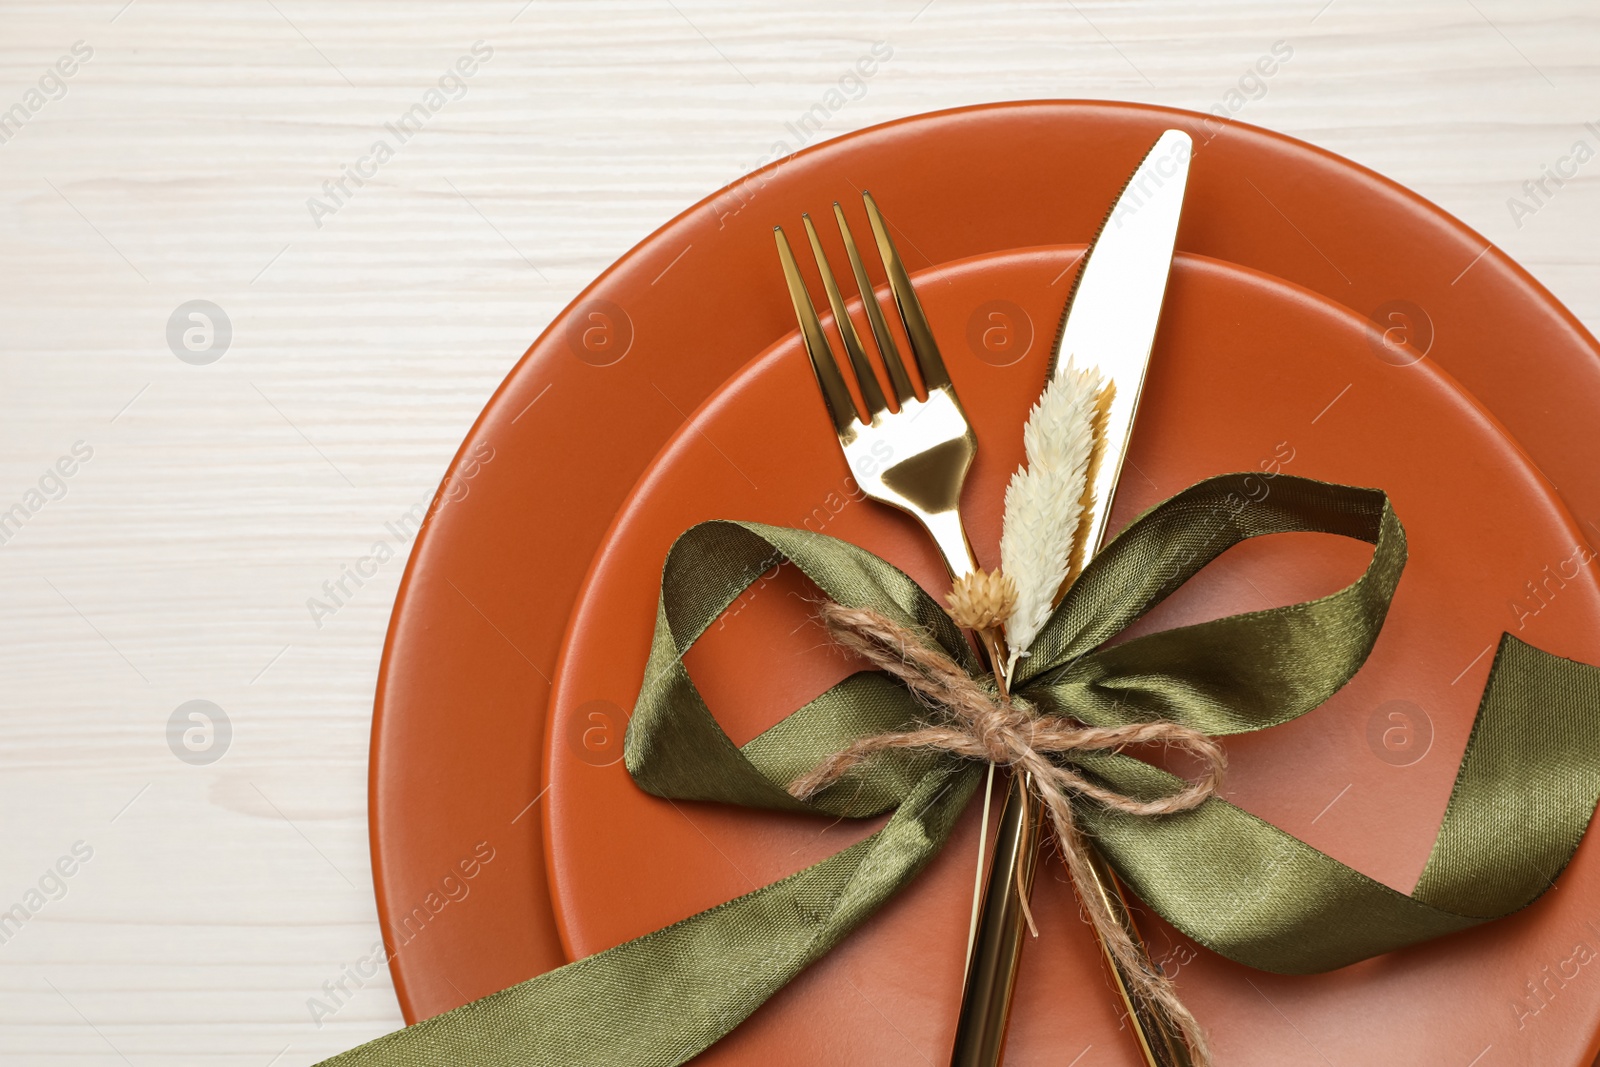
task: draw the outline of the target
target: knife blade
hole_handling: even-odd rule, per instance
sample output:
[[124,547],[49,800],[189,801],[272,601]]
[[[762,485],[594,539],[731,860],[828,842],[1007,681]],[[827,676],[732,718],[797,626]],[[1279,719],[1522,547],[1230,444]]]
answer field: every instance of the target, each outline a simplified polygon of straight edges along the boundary
[[1084,543],[1091,556],[1105,541],[1116,486],[1123,468],[1166,291],[1186,189],[1192,145],[1189,135],[1177,129],[1164,132],[1135,170],[1086,253],[1067,306],[1052,357],[1051,376],[1063,372],[1070,358],[1078,367],[1097,367],[1113,388],[1104,423],[1100,460],[1090,479],[1092,494]]

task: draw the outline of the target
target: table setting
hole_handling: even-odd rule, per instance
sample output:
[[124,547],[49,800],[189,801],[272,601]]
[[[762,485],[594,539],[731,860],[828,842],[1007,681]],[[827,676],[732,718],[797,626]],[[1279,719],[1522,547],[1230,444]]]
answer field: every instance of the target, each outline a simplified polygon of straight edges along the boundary
[[[329,1059],[328,1064],[1027,1063],[1279,1065],[1313,1047],[1328,1062],[1590,1065],[1599,1051],[1600,859],[1586,833],[1600,790],[1600,590],[1593,574],[1600,490],[1586,447],[1600,386],[1595,339],[1513,260],[1439,208],[1355,163],[1269,130],[1177,108],[1047,99],[919,114],[815,145],[739,179],[668,222],[607,269],[531,344],[468,433],[413,548],[390,624],[373,715],[369,818],[379,918],[407,1028]],[[440,878],[488,856],[474,906],[437,925]],[[523,620],[515,642],[493,620]]]

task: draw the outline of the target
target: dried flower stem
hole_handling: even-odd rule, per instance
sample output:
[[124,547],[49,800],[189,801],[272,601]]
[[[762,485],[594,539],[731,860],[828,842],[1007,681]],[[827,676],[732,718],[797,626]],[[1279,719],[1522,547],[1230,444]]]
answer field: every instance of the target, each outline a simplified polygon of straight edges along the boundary
[[1007,487],[1001,541],[1001,571],[1015,583],[1018,601],[1004,628],[1009,654],[1004,669],[1008,677],[1045,624],[1073,565],[1087,503],[1089,468],[1095,452],[1095,432],[1105,380],[1097,369],[1079,370],[1070,363],[1047,384],[1024,427],[1025,465],[1016,471]]

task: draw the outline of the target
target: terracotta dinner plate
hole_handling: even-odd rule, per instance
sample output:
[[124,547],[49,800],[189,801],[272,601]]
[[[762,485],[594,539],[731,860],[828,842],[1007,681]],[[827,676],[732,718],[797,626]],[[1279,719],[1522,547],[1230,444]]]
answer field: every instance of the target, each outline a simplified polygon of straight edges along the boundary
[[[1589,460],[1589,428],[1600,405],[1600,369],[1594,342],[1565,310],[1499,251],[1428,203],[1354,164],[1277,134],[1173,110],[1089,102],[1039,102],[986,106],[912,118],[819,145],[734,184],[671,221],[607,271],[539,337],[485,409],[444,481],[440,507],[418,540],[397,600],[375,704],[370,803],[376,887],[401,1007],[412,1020],[438,1013],[560,963],[565,957],[549,905],[540,798],[549,679],[581,579],[624,497],[684,419],[739,368],[794,329],[772,253],[770,227],[870,187],[884,206],[913,270],[1010,247],[1088,240],[1140,152],[1169,124],[1189,129],[1199,145],[1179,247],[1295,282],[1401,331],[1494,412],[1587,529],[1600,510],[1600,479]],[[494,849],[464,898],[432,911],[442,881],[482,844]],[[985,343],[982,328],[943,340],[946,348]],[[1261,337],[1291,359],[1295,339]],[[994,324],[993,309],[973,308],[969,323]]]
[[[1375,355],[1368,320],[1301,289],[1231,265],[1183,256],[1175,270],[1112,526],[1207,475],[1231,471],[1283,472],[1387,489],[1409,536],[1410,560],[1378,646],[1357,679],[1316,711],[1275,731],[1228,740],[1229,799],[1401,891],[1410,891],[1432,847],[1490,664],[1486,652],[1507,628],[1557,654],[1600,663],[1600,587],[1589,570],[1550,594],[1548,607],[1519,621],[1504,592],[1574,554],[1582,537],[1563,506],[1490,418],[1429,361],[1398,368]],[[732,517],[806,528],[873,549],[934,590],[949,588],[940,560],[920,528],[855,491],[796,335],[731,379],[676,435],[622,508],[578,600],[555,681],[546,759],[551,790],[545,806],[557,921],[575,958],[650,931],[818,862],[876,827],[653,799],[631,783],[612,746],[585,744],[600,718],[622,719],[637,692],[651,638],[661,563],[673,538],[698,520]],[[1569,983],[1561,998],[1511,1011],[1545,962],[1567,958],[1600,908],[1600,846],[1587,845],[1563,876],[1560,891],[1511,920],[1323,976],[1284,978],[1229,964],[1152,919],[1147,932],[1213,1036],[1220,1063],[1263,1066],[1316,1060],[1367,1064],[1469,1063],[1486,1048],[1502,1049],[1501,1063],[1583,1063],[1600,1013],[1600,984]],[[977,834],[977,806],[925,876],[701,1060],[706,1062],[921,1064],[948,1056],[956,1017]],[[740,598],[693,652],[689,664],[712,710],[741,744],[854,669],[808,621],[814,609],[799,579],[777,569]],[[1034,903],[1052,927],[1026,952],[1007,1062],[1112,1064],[1142,1064],[1058,864],[1047,864]],[[1241,545],[1141,624],[1143,630],[1315,598],[1358,576],[1371,547],[1342,538],[1295,535]],[[1021,425],[1043,382],[1048,344],[1038,343],[1018,361],[998,368],[956,344],[946,361],[980,440],[962,507],[980,562],[995,566],[1005,480],[1021,459]],[[958,337],[971,308],[1006,299],[1040,322],[1060,309],[1059,279],[1079,250],[997,253],[916,276],[936,337]]]

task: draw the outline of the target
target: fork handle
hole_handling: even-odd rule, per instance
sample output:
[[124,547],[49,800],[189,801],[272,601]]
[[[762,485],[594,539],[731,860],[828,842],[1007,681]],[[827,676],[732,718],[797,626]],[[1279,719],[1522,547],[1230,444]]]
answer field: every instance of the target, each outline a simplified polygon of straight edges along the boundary
[[[1039,845],[1045,831],[1042,802],[1025,803],[1023,794],[1032,787],[1027,773],[1014,774],[999,821],[974,945],[971,950],[950,1067],[996,1067],[1002,1060],[1013,992],[1026,932],[1017,890],[1031,894]],[[1176,1023],[1157,1009],[1145,1010],[1130,996],[1126,977],[1102,941],[1101,945],[1113,982],[1124,1003],[1145,1063],[1150,1067],[1192,1067]],[[1092,842],[1085,842],[1094,883],[1087,891],[1098,893],[1137,946],[1144,947],[1117,879]]]
[[1022,793],[1030,787],[1027,773],[1014,774],[995,834],[994,850],[969,959],[950,1067],[994,1067],[1001,1062],[1014,989],[1024,940],[1024,919],[1017,892],[1019,880],[1025,892],[1031,893],[1036,866],[1043,805],[1023,803]]

